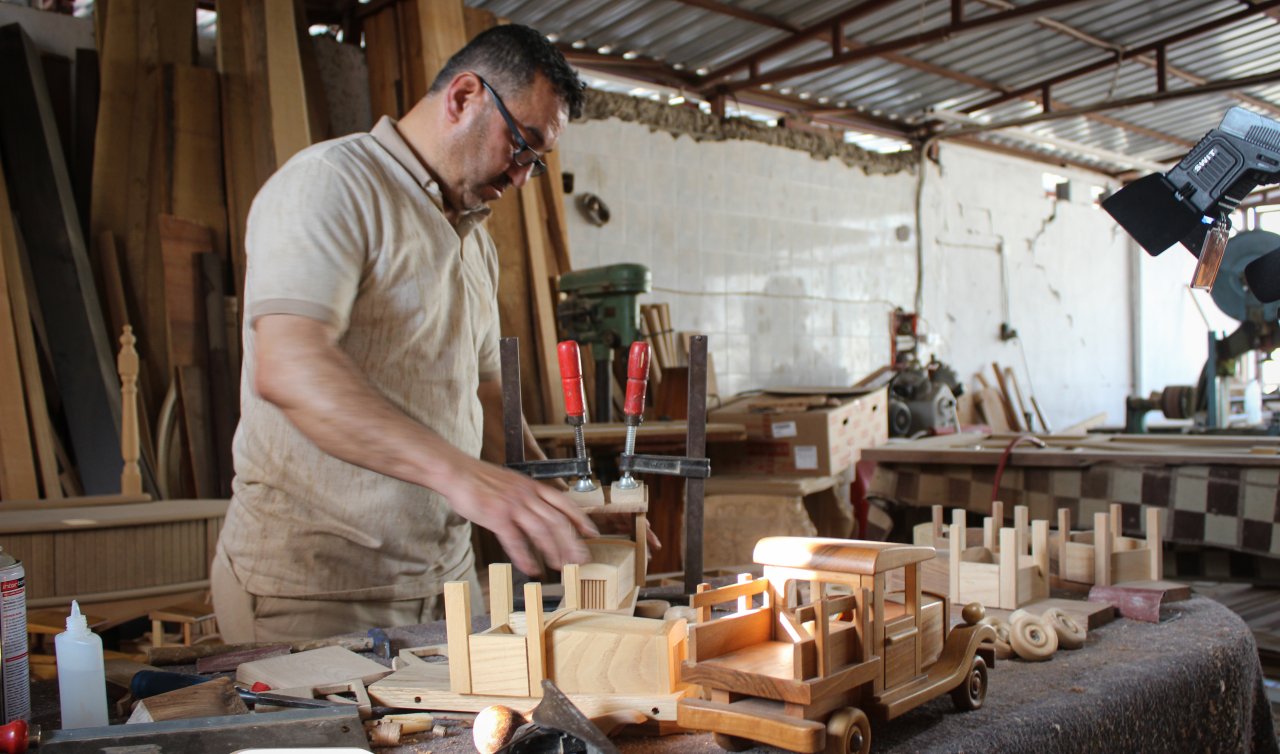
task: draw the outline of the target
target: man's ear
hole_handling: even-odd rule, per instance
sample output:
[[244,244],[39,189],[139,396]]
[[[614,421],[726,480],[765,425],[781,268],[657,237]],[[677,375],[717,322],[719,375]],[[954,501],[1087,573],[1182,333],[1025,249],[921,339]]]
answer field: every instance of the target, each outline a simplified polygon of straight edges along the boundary
[[469,72],[458,73],[450,82],[445,93],[445,108],[446,116],[450,122],[456,123],[460,122],[470,116],[470,110],[477,108],[483,97],[483,88],[478,77],[474,74]]

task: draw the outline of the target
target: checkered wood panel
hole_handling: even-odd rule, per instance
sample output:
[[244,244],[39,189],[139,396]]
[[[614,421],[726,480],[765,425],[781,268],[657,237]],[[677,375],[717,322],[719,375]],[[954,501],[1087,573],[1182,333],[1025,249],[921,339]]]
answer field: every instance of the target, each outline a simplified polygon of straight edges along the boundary
[[[1056,520],[1056,509],[1069,509],[1074,528],[1091,528],[1093,513],[1107,511],[1111,503],[1121,503],[1124,533],[1143,537],[1142,506],[1166,507],[1164,538],[1175,543],[1212,546],[1272,557],[1280,556],[1280,470],[1229,466],[1174,466],[1098,464],[1084,468],[1008,467],[1002,475],[998,497],[1006,504],[1006,512],[1014,505],[1028,505],[1032,519]],[[989,514],[995,470],[992,466],[880,464],[871,482],[869,494],[923,507],[935,504],[961,507],[979,514]]]

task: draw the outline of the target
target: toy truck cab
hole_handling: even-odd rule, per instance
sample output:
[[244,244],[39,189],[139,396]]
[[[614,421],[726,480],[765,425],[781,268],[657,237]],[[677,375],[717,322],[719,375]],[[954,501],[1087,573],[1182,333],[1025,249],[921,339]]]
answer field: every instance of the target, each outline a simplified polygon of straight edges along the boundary
[[[982,617],[980,607],[965,608],[966,623],[948,631],[948,598],[921,590],[920,565],[935,556],[932,547],[832,539],[773,537],[759,541],[753,555],[764,576],[695,594],[690,602],[699,612],[699,621],[689,627],[689,658],[682,666],[682,681],[703,686],[711,699],[680,701],[678,723],[688,729],[713,731],[720,746],[735,751],[758,742],[800,752],[864,753],[870,747],[871,717],[886,721],[949,691],[961,709],[976,709],[984,702],[988,666],[994,663],[994,629],[977,623]],[[902,593],[888,593],[886,586],[889,575],[902,568]],[[712,606],[732,602],[737,608],[731,615],[711,620]]]

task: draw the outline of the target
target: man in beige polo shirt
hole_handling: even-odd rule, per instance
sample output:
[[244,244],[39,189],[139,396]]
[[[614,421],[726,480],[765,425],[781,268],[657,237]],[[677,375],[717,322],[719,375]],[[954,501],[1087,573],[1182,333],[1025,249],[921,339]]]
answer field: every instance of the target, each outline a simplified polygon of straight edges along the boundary
[[[487,204],[545,169],[541,156],[553,148],[568,118],[582,110],[582,83],[555,47],[533,29],[512,24],[487,30],[449,61],[428,92],[398,123],[385,117],[369,132],[316,144],[290,159],[258,192],[248,221],[241,421],[235,436],[233,496],[212,569],[212,592],[223,638],[231,642],[299,639],[442,618],[445,581],[474,578],[470,521],[492,530],[519,569],[536,574],[535,551],[553,568],[588,559],[580,537],[595,535],[594,526],[563,493],[484,460],[502,458],[496,250],[482,224]],[[526,429],[527,451],[541,456]]]

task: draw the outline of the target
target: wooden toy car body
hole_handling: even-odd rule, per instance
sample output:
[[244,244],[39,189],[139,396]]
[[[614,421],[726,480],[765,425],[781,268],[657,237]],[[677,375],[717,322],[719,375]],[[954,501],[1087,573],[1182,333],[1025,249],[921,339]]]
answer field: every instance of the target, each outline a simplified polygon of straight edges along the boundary
[[[683,664],[682,680],[709,690],[710,700],[682,699],[677,707],[678,724],[688,729],[714,731],[719,745],[734,751],[758,742],[800,752],[866,752],[870,745],[870,716],[889,720],[949,691],[961,709],[977,709],[985,697],[988,666],[994,664],[994,628],[980,624],[981,608],[966,608],[966,623],[949,630],[949,599],[921,590],[920,565],[934,557],[933,547],[833,539],[774,537],[759,541],[753,559],[763,567],[763,576],[725,587],[701,591],[691,599],[700,619],[689,627],[689,659]],[[887,599],[886,576],[902,568],[905,586],[899,602]],[[737,612],[711,621],[711,606],[735,601]]]

